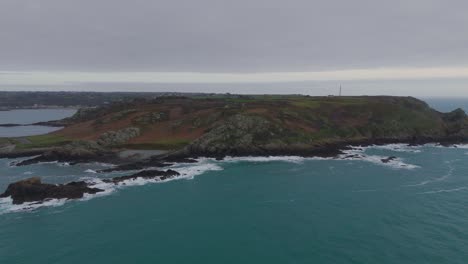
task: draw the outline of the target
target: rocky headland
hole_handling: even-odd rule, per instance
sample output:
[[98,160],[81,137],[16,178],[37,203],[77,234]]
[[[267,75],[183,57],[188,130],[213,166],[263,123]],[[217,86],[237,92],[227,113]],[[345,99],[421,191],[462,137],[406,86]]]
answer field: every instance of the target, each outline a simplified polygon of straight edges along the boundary
[[[25,159],[13,165],[20,166],[53,161],[74,163],[104,162],[117,165],[101,172],[133,170],[144,170],[150,167],[166,167],[176,163],[197,162],[192,158],[209,157],[221,159],[227,156],[306,156],[335,157],[351,146],[363,146],[402,143],[413,145],[432,143],[447,145],[467,142],[468,136],[468,116],[461,108],[448,113],[441,113],[431,108],[423,101],[410,97],[320,97],[298,96],[254,96],[250,97],[196,99],[192,98],[174,97],[122,102],[95,108],[86,108],[79,111],[72,117],[55,122],[66,127],[47,136],[47,141],[29,137],[30,144],[12,138],[0,144],[0,158],[34,157]],[[160,154],[135,161],[119,155],[122,150],[165,150]],[[147,171],[136,177],[173,177]],[[382,158],[383,163],[391,162],[395,157]],[[72,190],[70,186],[60,185],[60,189]],[[128,178],[108,180],[114,182]],[[43,190],[54,190],[51,186]]]

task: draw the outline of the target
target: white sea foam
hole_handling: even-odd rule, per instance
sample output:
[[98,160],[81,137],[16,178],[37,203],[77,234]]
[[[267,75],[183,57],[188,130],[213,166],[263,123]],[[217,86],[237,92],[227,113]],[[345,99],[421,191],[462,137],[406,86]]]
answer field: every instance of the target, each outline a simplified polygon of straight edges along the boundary
[[418,193],[419,194],[430,194],[445,193],[456,192],[466,190],[468,189],[468,187],[458,187],[460,188],[449,189],[445,189],[430,191]]
[[90,164],[101,167],[115,167],[115,165],[113,164],[101,162],[95,162],[91,163],[88,164]]
[[453,170],[452,166],[447,173],[440,177],[428,180],[426,180],[416,184],[405,185],[405,187],[415,187],[422,186],[433,183],[438,182],[444,181],[445,180],[453,175],[454,168]]
[[[78,200],[85,201],[98,197],[109,195],[120,189],[132,186],[139,186],[151,183],[159,183],[183,179],[192,179],[196,176],[209,171],[219,171],[224,169],[212,159],[199,159],[197,163],[176,164],[170,167],[181,174],[178,176],[169,178],[161,181],[159,178],[150,179],[138,178],[125,180],[116,184],[109,182],[104,182],[102,179],[94,177],[81,177],[80,180],[85,180],[89,185],[89,187],[102,189],[104,191],[94,194],[87,194],[85,193],[83,198]],[[47,206],[59,206],[64,204],[68,199],[52,199],[39,203],[26,203],[19,205],[12,205],[12,198],[2,198],[0,201],[0,213],[9,212],[28,211]],[[94,174],[94,170],[88,169],[90,170],[85,171]]]
[[199,162],[191,165],[187,165],[183,166],[175,165],[170,168],[179,172],[181,175],[176,178],[181,178],[192,179],[196,176],[197,176],[209,171],[219,171],[223,170],[223,168],[217,164],[209,160],[200,160]]
[[66,201],[68,199],[49,199],[42,202],[41,203],[37,202],[29,202],[18,205],[13,204],[12,200],[9,196],[5,198],[0,198],[0,214],[12,212],[30,211],[43,207],[54,207],[63,205]]
[[386,166],[396,169],[407,169],[411,170],[413,169],[420,168],[419,166],[405,163],[402,159],[397,157],[388,161],[389,162],[384,162],[381,160],[388,158],[383,156],[375,155],[367,155],[365,152],[366,148],[358,147],[354,147],[350,149],[343,151],[344,153],[339,156],[340,159],[347,160],[360,160],[368,162],[379,165]]
[[468,149],[468,144],[459,144],[447,145],[449,146],[442,145],[438,143],[429,143],[424,145],[424,146],[438,148],[444,148],[461,149]]
[[302,163],[306,158],[298,156],[248,156],[244,157],[227,157],[223,160],[221,161],[226,162],[262,162],[281,161],[293,163]]
[[27,171],[22,174],[26,175],[31,175],[34,173],[31,171]]
[[[94,177],[81,177],[88,182],[90,187],[101,189],[105,191],[94,194],[85,194],[81,200],[89,200],[93,198],[108,195],[120,189],[130,186],[138,186],[153,183],[158,183],[182,179],[192,179],[196,176],[211,171],[218,171],[223,170],[221,163],[246,162],[263,162],[280,161],[299,164],[307,160],[361,160],[394,168],[398,168],[411,169],[418,168],[418,166],[404,163],[401,159],[397,158],[384,164],[381,160],[388,157],[373,155],[367,155],[365,152],[366,148],[353,148],[336,158],[307,157],[307,158],[296,156],[276,156],[262,157],[258,156],[252,157],[227,157],[221,161],[217,161],[211,158],[199,158],[197,163],[185,163],[175,164],[170,167],[180,173],[180,176],[164,180],[158,178],[150,179],[139,178],[126,180],[117,184],[104,182],[102,179]],[[40,203],[27,203],[20,205],[13,205],[11,198],[4,198],[0,200],[0,212],[11,212],[32,210],[46,206],[59,206],[64,204],[68,200],[64,199],[53,199]],[[387,147],[397,151],[403,151],[402,146],[396,145]],[[115,165],[102,163],[94,163],[97,165],[105,167],[112,167]],[[96,170],[88,169],[85,172],[89,175],[95,174]],[[47,162],[50,163],[59,163],[57,162]],[[61,164],[66,166],[70,164]],[[361,190],[364,191],[371,191],[369,190]]]
[[421,153],[420,147],[422,146],[410,146],[407,144],[387,144],[385,145],[374,145],[366,147],[363,148],[366,149],[380,149],[393,151],[398,152]]

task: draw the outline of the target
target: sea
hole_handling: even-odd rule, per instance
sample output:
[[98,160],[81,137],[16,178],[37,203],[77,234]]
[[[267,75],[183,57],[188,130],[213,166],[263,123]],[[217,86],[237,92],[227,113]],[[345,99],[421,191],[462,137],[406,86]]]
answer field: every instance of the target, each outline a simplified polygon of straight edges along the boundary
[[39,122],[58,120],[71,116],[77,111],[75,109],[62,108],[64,109],[18,109],[7,111],[0,111],[0,124],[18,124],[26,126],[4,127],[0,127],[0,137],[19,137],[46,134],[54,131],[60,129],[60,127],[54,127],[35,125],[30,125]]
[[[178,164],[172,168],[182,173],[177,179],[161,182],[137,180],[114,186],[103,183],[102,178],[127,175],[132,172],[99,174],[95,171],[112,165],[98,163],[74,165],[63,163],[46,163],[21,167],[11,166],[16,160],[0,159],[0,193],[9,183],[32,176],[40,176],[44,182],[63,183],[75,180],[87,180],[106,190],[100,194],[87,196],[75,201],[52,200],[42,204],[12,205],[9,198],[0,199],[0,263],[212,263],[438,263],[468,263],[468,145],[445,147],[432,144],[414,147],[400,144],[351,149],[347,153],[358,155],[352,158],[339,157],[331,159],[291,157],[259,157],[227,158],[223,161],[201,158],[196,164]],[[467,109],[468,100],[436,99],[427,101],[442,112],[461,107]],[[383,164],[382,159],[391,156],[398,158]]]

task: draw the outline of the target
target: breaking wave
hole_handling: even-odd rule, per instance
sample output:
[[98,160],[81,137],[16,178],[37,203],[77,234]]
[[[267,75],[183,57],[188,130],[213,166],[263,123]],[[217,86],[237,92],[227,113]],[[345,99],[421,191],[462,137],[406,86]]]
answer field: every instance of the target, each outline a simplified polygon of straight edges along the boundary
[[[78,201],[86,201],[95,198],[109,195],[120,189],[132,186],[139,186],[151,183],[161,183],[175,180],[186,179],[192,179],[196,176],[209,171],[219,171],[224,169],[217,164],[213,163],[211,159],[201,159],[196,163],[177,164],[169,167],[171,169],[177,170],[181,175],[164,180],[156,179],[146,179],[142,178],[130,179],[120,182],[117,184],[105,182],[101,178],[85,176],[78,179],[86,181],[89,185],[89,187],[102,189],[104,191],[94,194],[89,194],[85,193],[83,198],[75,200]],[[51,199],[41,202],[24,203],[20,205],[13,205],[11,197],[0,198],[0,214],[10,212],[31,211],[43,207],[52,207],[64,205],[68,201],[72,201],[74,200],[60,199]],[[96,171],[89,169],[84,172],[95,175]],[[106,175],[110,176],[111,174]]]
[[405,187],[415,187],[422,186],[433,183],[440,182],[445,180],[453,175],[453,171],[454,171],[453,167],[450,167],[448,172],[442,176],[437,178],[429,179],[431,180],[426,180],[416,184],[405,185]]
[[[220,161],[210,158],[201,158],[197,159],[197,163],[185,163],[175,164],[167,168],[175,170],[181,175],[166,180],[137,178],[123,181],[116,184],[103,181],[104,177],[109,178],[116,175],[128,174],[130,171],[124,172],[102,174],[98,174],[96,170],[92,169],[85,170],[79,179],[88,182],[90,187],[98,188],[105,191],[94,194],[85,194],[83,198],[78,200],[89,200],[93,198],[109,195],[120,189],[132,186],[139,186],[152,183],[159,183],[183,179],[192,179],[196,176],[203,174],[210,171],[219,171],[223,170],[222,163],[252,162],[260,163],[278,161],[298,164],[312,160],[346,160],[370,162],[371,163],[396,169],[416,169],[420,166],[405,163],[401,158],[396,157],[386,162],[381,161],[389,157],[374,155],[370,155],[366,153],[366,149],[375,148],[399,152],[411,152],[416,153],[421,152],[416,147],[412,147],[402,144],[389,144],[391,145],[363,147],[354,147],[347,150],[342,154],[334,158],[287,156],[276,156],[228,157]],[[64,199],[53,199],[45,201],[41,203],[25,203],[21,205],[13,205],[11,198],[2,198],[0,201],[0,213],[9,212],[28,211],[47,206],[59,206],[64,204],[68,200]],[[94,163],[94,165],[104,167],[112,167],[112,164],[106,164]],[[49,163],[55,163],[59,166],[72,166],[68,164],[55,162]],[[103,178],[96,177],[97,175],[104,176]]]
[[339,156],[340,159],[347,160],[360,160],[364,161],[383,166],[386,166],[395,169],[408,169],[410,170],[420,168],[420,166],[412,164],[405,163],[401,158],[395,157],[385,162],[382,160],[389,158],[388,156],[370,155],[365,153],[366,149],[374,147],[353,147],[350,149],[342,152],[345,152]]

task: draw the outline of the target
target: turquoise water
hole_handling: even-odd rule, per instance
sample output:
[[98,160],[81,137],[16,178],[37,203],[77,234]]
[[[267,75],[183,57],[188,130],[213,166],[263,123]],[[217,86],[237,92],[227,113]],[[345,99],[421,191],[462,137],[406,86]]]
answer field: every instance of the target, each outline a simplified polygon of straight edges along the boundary
[[[16,109],[18,110],[4,111],[0,111],[0,124],[6,124],[10,123],[17,124],[30,124],[40,122],[62,119],[73,115],[76,111],[75,109]],[[56,130],[61,128],[54,127],[40,126],[21,126],[17,127],[0,127],[0,137],[15,137],[37,135],[49,133]]]
[[[464,146],[457,148],[430,146],[410,148],[402,144],[351,151],[362,156],[358,159],[305,159],[296,157],[227,159],[221,162],[203,158],[198,164],[179,164],[175,169],[182,173],[180,179],[162,183],[136,181],[117,187],[102,185],[98,178],[112,177],[132,173],[95,174],[94,170],[109,167],[105,164],[89,164],[70,166],[59,162],[21,167],[10,167],[12,160],[0,159],[0,193],[9,183],[32,176],[41,176],[45,182],[62,183],[79,179],[92,181],[106,189],[106,194],[77,201],[50,201],[43,208],[36,205],[12,206],[8,199],[0,199],[0,263],[184,263],[412,263],[465,263],[468,258],[468,148]],[[443,99],[428,102],[441,111],[448,111],[464,104],[463,102]],[[397,160],[384,165],[379,159],[397,155]]]
[[[396,145],[385,148],[367,149],[360,160],[321,160],[294,158],[258,159],[233,159],[222,162],[204,160],[194,165],[182,165],[177,169],[185,174],[183,179],[168,182],[118,188],[108,195],[83,201],[74,201],[53,207],[45,207],[30,211],[6,212],[10,207],[3,205],[3,213],[0,217],[0,263],[272,263],[465,263],[468,258],[468,165],[468,149],[433,147],[410,148]],[[48,176],[47,181],[66,182],[73,178],[96,177],[89,169],[100,168],[102,164],[71,166],[64,164],[47,164],[16,168],[7,166],[7,160],[1,160],[0,175],[0,188],[4,189],[7,183],[30,174]],[[387,165],[378,162],[380,158],[395,154],[400,159]]]

